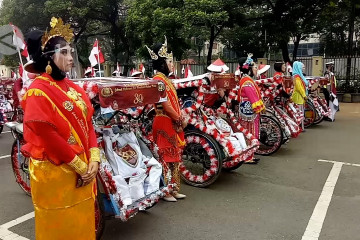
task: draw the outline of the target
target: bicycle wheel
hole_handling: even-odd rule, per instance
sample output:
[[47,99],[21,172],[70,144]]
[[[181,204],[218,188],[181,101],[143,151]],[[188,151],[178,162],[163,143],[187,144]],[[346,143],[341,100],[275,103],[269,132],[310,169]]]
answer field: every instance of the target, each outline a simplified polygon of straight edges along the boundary
[[267,156],[272,154],[279,150],[282,144],[283,140],[283,136],[282,129],[280,125],[276,119],[274,117],[265,115],[261,115],[260,120],[260,135],[259,139],[260,145],[256,152],[256,154]]
[[185,134],[186,145],[183,152],[182,159],[183,161],[180,168],[181,177],[186,183],[192,186],[199,187],[206,187],[215,182],[221,172],[222,164],[221,150],[220,149],[217,142],[210,136],[204,133],[197,130],[187,130]]
[[314,124],[314,123],[316,119],[316,110],[314,106],[310,101],[306,101],[304,108],[305,108],[305,114],[304,123],[304,127],[307,128]]
[[29,168],[29,158],[24,157],[18,150],[22,146],[26,143],[25,142],[22,138],[17,138],[14,142],[12,146],[11,157],[11,161],[14,174],[16,181],[23,190],[27,195],[31,195],[30,179]]

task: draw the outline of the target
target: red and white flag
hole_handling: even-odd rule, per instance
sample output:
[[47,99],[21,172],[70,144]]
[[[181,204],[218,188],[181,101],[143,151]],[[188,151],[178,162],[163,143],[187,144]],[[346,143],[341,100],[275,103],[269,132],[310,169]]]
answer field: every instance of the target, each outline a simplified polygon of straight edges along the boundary
[[28,62],[30,60],[28,52],[28,49],[26,43],[25,44],[25,48],[24,49],[21,53],[21,55],[25,57],[27,60]]
[[13,37],[13,45],[20,49],[25,49],[26,46],[23,35],[20,29],[16,26],[10,23],[10,25],[13,29],[14,34]]
[[193,77],[193,73],[191,71],[190,65],[187,65],[186,69],[185,70],[185,78]]
[[99,44],[97,39],[94,44],[90,54],[89,59],[90,62],[92,67],[98,64],[104,63],[105,62],[104,57],[101,51]]
[[235,73],[236,76],[240,76],[240,65],[238,65],[236,70]]
[[139,67],[139,71],[143,73],[144,75],[145,73],[145,68],[142,62]]

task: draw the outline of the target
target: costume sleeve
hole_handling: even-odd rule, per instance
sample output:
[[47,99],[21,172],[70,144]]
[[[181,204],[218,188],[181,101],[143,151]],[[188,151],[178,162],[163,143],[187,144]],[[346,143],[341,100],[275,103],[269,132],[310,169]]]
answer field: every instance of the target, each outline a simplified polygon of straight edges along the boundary
[[255,87],[248,83],[249,84],[244,84],[241,91],[245,93],[252,105],[252,107],[255,113],[260,113],[264,108],[265,110],[265,106],[261,98],[258,97]]
[[295,87],[296,91],[298,91],[300,95],[304,98],[306,97],[306,93],[302,83],[302,81],[300,77],[296,77],[295,82]]

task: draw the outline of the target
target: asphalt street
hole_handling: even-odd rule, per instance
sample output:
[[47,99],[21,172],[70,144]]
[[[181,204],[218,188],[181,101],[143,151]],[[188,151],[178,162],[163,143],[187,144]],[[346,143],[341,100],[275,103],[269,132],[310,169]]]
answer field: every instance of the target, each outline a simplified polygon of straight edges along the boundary
[[[360,104],[343,104],[335,122],[324,122],[307,130],[297,138],[284,145],[274,156],[262,157],[258,165],[244,165],[232,173],[223,172],[215,183],[207,188],[195,188],[182,184],[182,190],[189,198],[173,203],[161,202],[146,213],[140,213],[125,223],[115,219],[107,221],[103,239],[108,240],[122,239],[135,240],[171,240],[217,239],[228,240],[236,239],[247,240],[301,240],[312,216],[322,193],[328,196],[331,201],[327,210],[323,207],[318,208],[319,214],[323,214],[325,218],[323,222],[314,224],[321,230],[320,237],[310,239],[331,240],[360,240],[360,167],[355,165],[341,165],[340,173],[334,184],[335,188],[333,193],[325,189],[324,185],[333,169],[334,163],[317,160],[337,161],[355,164],[360,164]],[[2,225],[33,211],[31,200],[20,188],[15,181],[9,157],[1,157],[10,154],[10,149],[13,139],[10,133],[2,133],[0,136],[0,234]],[[7,229],[21,237],[14,239],[34,239],[34,218]]]

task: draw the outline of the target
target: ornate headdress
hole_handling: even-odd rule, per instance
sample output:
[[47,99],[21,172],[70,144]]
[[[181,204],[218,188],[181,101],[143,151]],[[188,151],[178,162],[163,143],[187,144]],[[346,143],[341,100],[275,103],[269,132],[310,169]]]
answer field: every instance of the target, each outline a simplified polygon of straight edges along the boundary
[[243,63],[243,68],[246,69],[248,69],[253,63],[254,62],[252,58],[253,54],[252,53],[248,53],[248,56],[244,64]]
[[166,52],[168,51],[167,46],[167,39],[165,35],[165,41],[162,45],[157,54],[146,45],[145,45],[149,53],[152,60],[156,60],[160,57],[165,58],[173,58],[173,54],[172,52],[170,53]]
[[43,36],[42,39],[42,50],[44,50],[45,46],[50,39],[57,36],[63,37],[67,42],[70,42],[73,37],[74,36],[73,31],[70,27],[70,24],[64,24],[63,20],[61,18],[57,18],[53,17],[52,16],[50,24],[51,28],[50,31],[46,31]]

